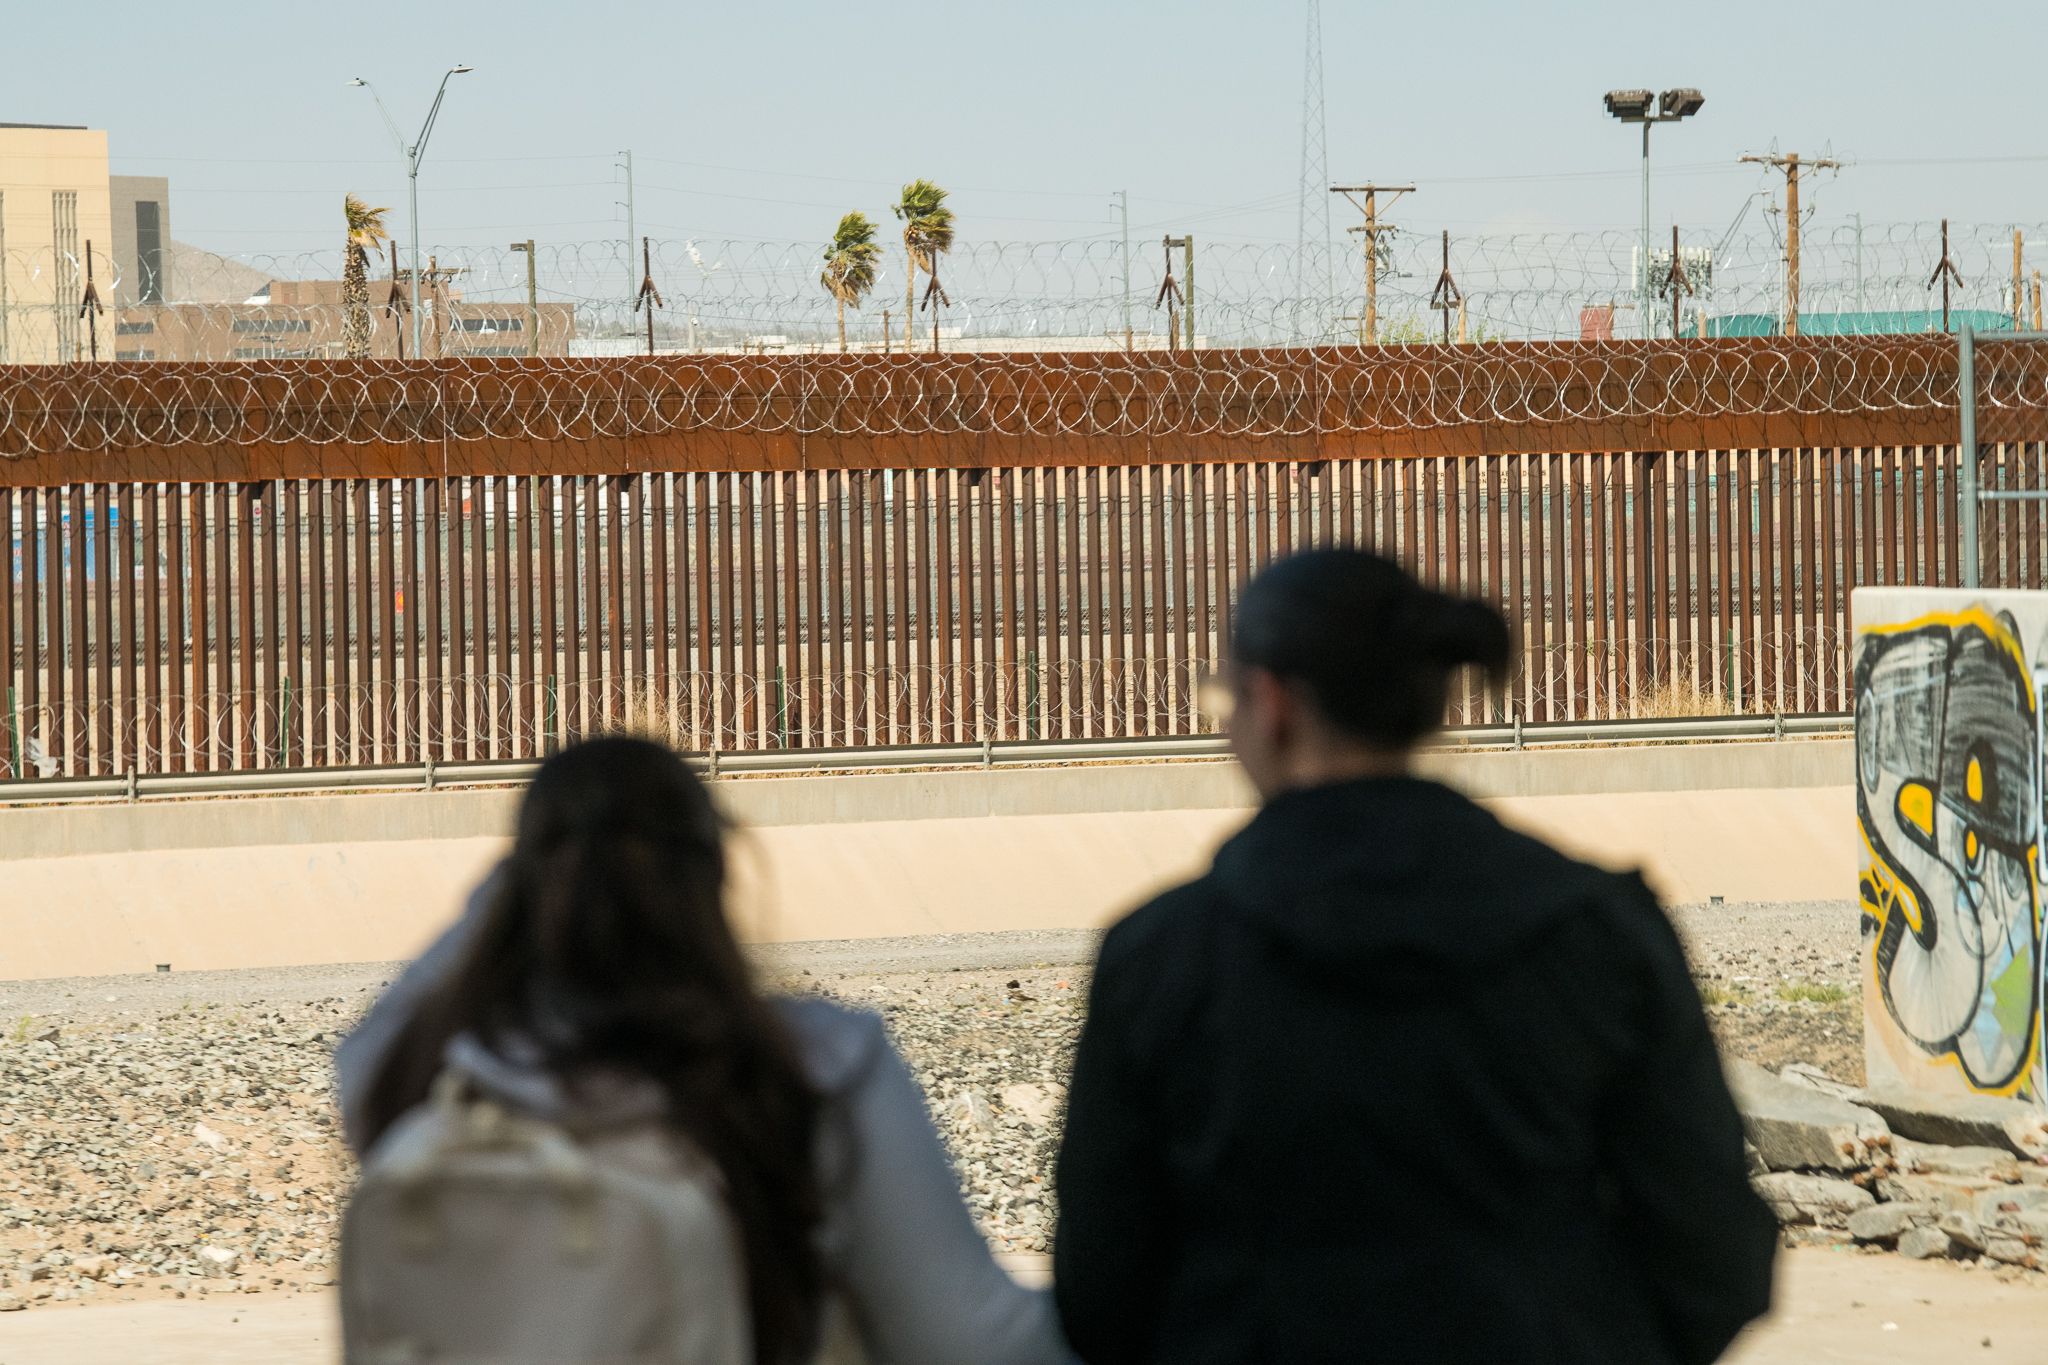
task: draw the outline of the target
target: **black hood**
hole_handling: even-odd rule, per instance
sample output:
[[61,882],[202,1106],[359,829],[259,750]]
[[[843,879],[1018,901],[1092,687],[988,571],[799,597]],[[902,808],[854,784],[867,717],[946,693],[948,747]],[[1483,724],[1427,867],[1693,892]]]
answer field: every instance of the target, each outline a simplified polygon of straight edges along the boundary
[[1508,829],[1482,807],[1443,785],[1411,777],[1362,779],[1286,793],[1269,802],[1215,857],[1214,875],[1229,899],[1265,931],[1303,955],[1327,963],[1389,953],[1405,958],[1471,959],[1494,956],[1530,939],[1563,912],[1604,895],[1650,896],[1638,876],[1617,876],[1566,857],[1536,840]]

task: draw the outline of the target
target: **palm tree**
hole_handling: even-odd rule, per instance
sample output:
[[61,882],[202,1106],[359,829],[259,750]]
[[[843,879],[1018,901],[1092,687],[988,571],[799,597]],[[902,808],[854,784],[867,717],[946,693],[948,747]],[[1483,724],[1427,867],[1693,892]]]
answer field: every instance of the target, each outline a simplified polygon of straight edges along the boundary
[[[936,277],[936,255],[950,252],[954,237],[956,215],[943,205],[948,193],[930,180],[920,179],[903,186],[899,202],[891,207],[896,217],[904,222],[903,237],[910,266],[906,284],[905,337],[907,350],[910,336],[910,321],[915,305],[914,279],[920,267]],[[933,337],[937,336],[937,312],[934,308]]]
[[383,215],[391,210],[387,207],[371,208],[351,191],[345,198],[346,243],[342,288],[344,312],[344,355],[349,358],[368,358],[371,353],[372,322],[367,281],[367,255],[390,237],[383,225]]
[[876,228],[861,212],[853,211],[843,217],[824,256],[826,266],[821,275],[821,284],[837,302],[839,347],[843,354],[847,349],[844,312],[849,304],[858,309],[860,301],[875,285],[882,248],[874,242]]

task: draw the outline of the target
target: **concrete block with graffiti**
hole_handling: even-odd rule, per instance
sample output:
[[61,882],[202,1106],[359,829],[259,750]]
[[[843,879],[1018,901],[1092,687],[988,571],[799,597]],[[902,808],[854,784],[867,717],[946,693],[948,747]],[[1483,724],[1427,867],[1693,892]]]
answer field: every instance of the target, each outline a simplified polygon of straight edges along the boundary
[[2042,988],[2042,686],[2048,682],[2048,592],[1863,587],[1853,593],[1859,872],[1868,1083],[1899,1083],[1931,1093],[1997,1095],[2043,1102]]

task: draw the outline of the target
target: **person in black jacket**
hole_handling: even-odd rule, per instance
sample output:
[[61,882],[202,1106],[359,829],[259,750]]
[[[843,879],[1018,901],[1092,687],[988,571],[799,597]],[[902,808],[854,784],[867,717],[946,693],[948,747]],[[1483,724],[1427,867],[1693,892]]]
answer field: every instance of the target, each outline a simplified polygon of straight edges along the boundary
[[1423,588],[1394,564],[1364,552],[1326,549],[1278,562],[1246,588],[1234,626],[1230,739],[1264,806],[1200,879],[1160,896],[1116,925],[1103,942],[1075,1064],[1059,1170],[1056,1295],[1070,1342],[1089,1364],[1354,1361],[1684,1365],[1713,1360],[1769,1303],[1776,1224],[1747,1181],[1741,1127],[1677,936],[1639,876],[1604,873],[1508,829],[1466,797],[1408,774],[1411,748],[1441,721],[1449,669],[1470,663],[1502,675],[1511,643],[1497,612]]

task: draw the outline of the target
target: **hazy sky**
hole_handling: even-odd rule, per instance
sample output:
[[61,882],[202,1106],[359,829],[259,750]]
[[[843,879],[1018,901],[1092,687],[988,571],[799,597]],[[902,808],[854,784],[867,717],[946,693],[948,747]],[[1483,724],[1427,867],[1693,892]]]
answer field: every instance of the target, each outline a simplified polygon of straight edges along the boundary
[[[290,252],[336,246],[344,191],[404,210],[404,171],[359,75],[375,82],[408,137],[422,120],[440,72],[459,61],[477,69],[454,79],[421,176],[422,234],[431,246],[622,236],[617,150],[635,151],[639,230],[662,237],[822,240],[847,208],[881,218],[903,179],[928,175],[950,188],[967,239],[1043,240],[1115,234],[1110,193],[1128,189],[1133,238],[1190,230],[1207,241],[1295,239],[1305,12],[1302,3],[1149,5],[1043,0],[1033,5],[532,3],[528,0],[367,6],[105,0],[87,23],[68,5],[12,7],[0,53],[0,121],[84,124],[109,130],[116,173],[169,175],[176,237],[221,252]],[[1436,2],[1324,6],[1329,176],[1420,184],[1395,216],[1409,231],[1628,228],[1638,220],[1638,132],[1607,119],[1598,97],[1610,87],[1698,85],[1708,99],[1698,118],[1652,132],[1653,221],[1720,230],[1771,177],[1735,158],[1768,147],[1854,156],[1855,167],[1811,186],[1818,221],[2044,221],[2048,160],[2038,63],[2048,37],[2048,5],[2029,3],[1553,3]]]

